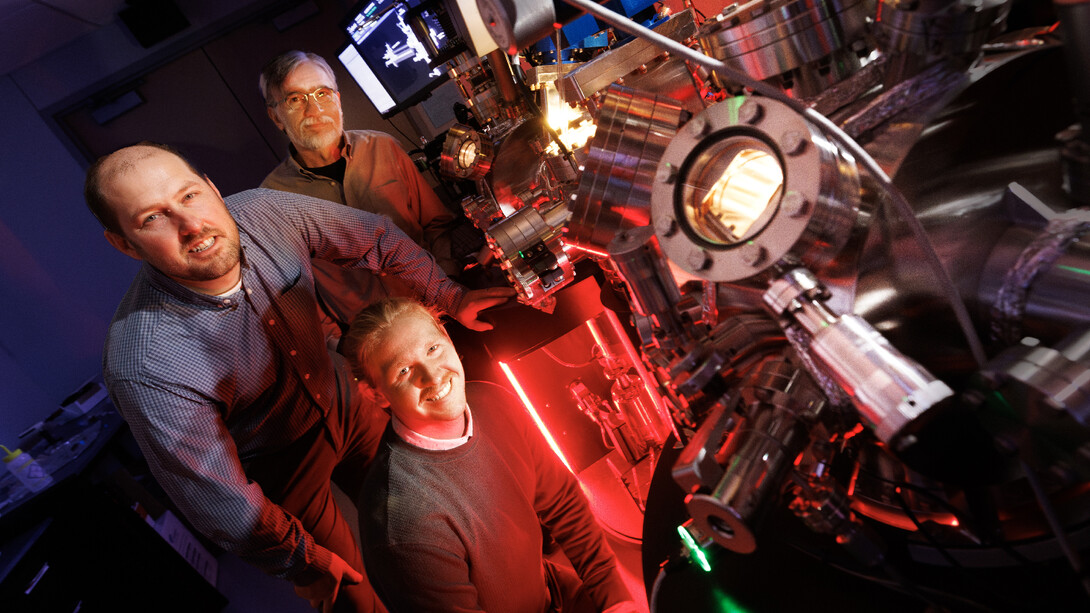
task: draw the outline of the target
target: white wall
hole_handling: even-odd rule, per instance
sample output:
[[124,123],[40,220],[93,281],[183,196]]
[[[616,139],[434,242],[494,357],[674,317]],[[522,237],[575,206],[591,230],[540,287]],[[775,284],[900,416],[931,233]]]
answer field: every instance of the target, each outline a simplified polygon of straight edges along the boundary
[[86,161],[75,158],[71,148],[45,122],[50,108],[101,86],[137,74],[158,56],[195,45],[185,39],[201,36],[242,14],[273,3],[261,0],[181,0],[180,4],[193,26],[148,50],[141,48],[118,20],[83,36],[0,78],[0,99],[6,102],[0,116],[0,305],[0,443],[12,447],[18,444],[17,434],[51,414],[63,399],[101,370],[101,353],[108,323],[139,264],[108,246],[94,217],[87,210],[81,193]]
[[9,76],[0,77],[0,99],[6,103],[0,117],[0,233],[0,420],[0,444],[17,445],[16,434],[50,414],[63,399],[100,370],[102,346],[107,325],[136,268],[136,263],[109,247],[82,197],[83,169],[45,123],[40,114]]

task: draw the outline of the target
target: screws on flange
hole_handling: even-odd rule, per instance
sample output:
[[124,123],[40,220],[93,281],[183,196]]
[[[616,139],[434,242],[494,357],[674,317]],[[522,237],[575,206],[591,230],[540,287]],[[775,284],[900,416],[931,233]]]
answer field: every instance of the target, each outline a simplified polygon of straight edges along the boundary
[[710,267],[711,263],[711,259],[705,250],[697,248],[691,251],[688,256],[687,261],[691,269],[697,271],[701,271]]
[[809,141],[802,132],[793,130],[784,133],[781,137],[781,145],[786,154],[792,156],[799,155],[805,151]]
[[761,120],[763,113],[763,107],[753,99],[748,99],[740,107],[738,111],[738,116],[740,121],[745,123],[754,124]]
[[666,216],[655,219],[655,224],[656,232],[662,236],[669,237],[677,233],[678,229],[678,225],[676,221],[673,217]]
[[677,176],[677,170],[671,163],[667,162],[658,169],[656,176],[656,180],[663,183],[670,184],[675,183]]
[[781,201],[781,207],[785,214],[795,218],[800,217],[808,213],[810,209],[810,203],[800,192],[791,191],[784,195]]
[[767,257],[767,250],[761,246],[753,243],[749,243],[740,247],[740,257],[743,263],[751,267],[756,267],[763,263]]

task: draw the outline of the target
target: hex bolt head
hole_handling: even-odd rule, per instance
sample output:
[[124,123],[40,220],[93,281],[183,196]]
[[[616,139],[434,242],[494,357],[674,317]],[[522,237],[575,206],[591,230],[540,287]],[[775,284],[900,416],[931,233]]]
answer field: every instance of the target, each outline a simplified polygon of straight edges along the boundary
[[687,127],[693,134],[695,136],[700,137],[706,135],[710,130],[707,120],[703,117],[698,116],[692,119],[689,123]]
[[662,183],[672,184],[676,181],[678,172],[676,167],[672,164],[667,162],[660,166],[656,174],[656,180]]
[[764,110],[761,104],[752,99],[747,99],[741,106],[738,111],[738,116],[740,121],[745,123],[754,124],[758,123],[762,118]]
[[687,258],[687,262],[692,270],[701,271],[710,267],[711,263],[711,259],[704,249],[694,248],[689,254]]
[[678,225],[675,219],[670,216],[664,216],[655,220],[655,225],[656,233],[662,236],[668,237],[672,236],[678,232]]
[[751,267],[756,267],[762,264],[767,259],[767,250],[763,247],[754,243],[748,243],[740,248],[740,256],[743,263]]
[[781,137],[781,145],[785,153],[790,156],[795,156],[803,153],[806,149],[809,141],[802,132],[796,130],[792,130],[784,133]]
[[781,207],[785,214],[793,218],[801,217],[807,214],[810,209],[810,204],[807,198],[800,193],[795,191],[791,191],[784,195],[781,201]]

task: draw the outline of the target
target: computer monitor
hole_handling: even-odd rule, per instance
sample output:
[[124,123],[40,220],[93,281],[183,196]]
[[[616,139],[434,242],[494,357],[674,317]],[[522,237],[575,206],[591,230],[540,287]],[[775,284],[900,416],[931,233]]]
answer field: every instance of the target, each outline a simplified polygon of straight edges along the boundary
[[[421,101],[436,87],[448,79],[445,69],[437,64],[433,48],[442,56],[456,43],[448,27],[444,27],[436,10],[429,8],[428,3],[421,0],[371,0],[360,3],[348,16],[342,25],[350,40],[340,50],[338,58],[384,119],[388,118]],[[416,31],[427,30],[431,45],[423,44],[414,32],[413,23],[416,19]]]

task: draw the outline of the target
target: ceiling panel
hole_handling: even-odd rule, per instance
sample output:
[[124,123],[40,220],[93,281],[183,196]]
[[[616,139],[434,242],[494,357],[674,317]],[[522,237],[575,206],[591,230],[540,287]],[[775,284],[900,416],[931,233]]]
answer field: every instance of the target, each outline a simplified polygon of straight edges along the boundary
[[116,18],[116,14],[125,4],[124,0],[55,0],[41,1],[19,0],[0,0],[0,74],[5,74],[32,61],[82,35],[92,31]]
[[125,0],[37,0],[37,4],[52,7],[58,11],[79,19],[98,25],[105,25],[114,19],[119,11],[126,5]]

